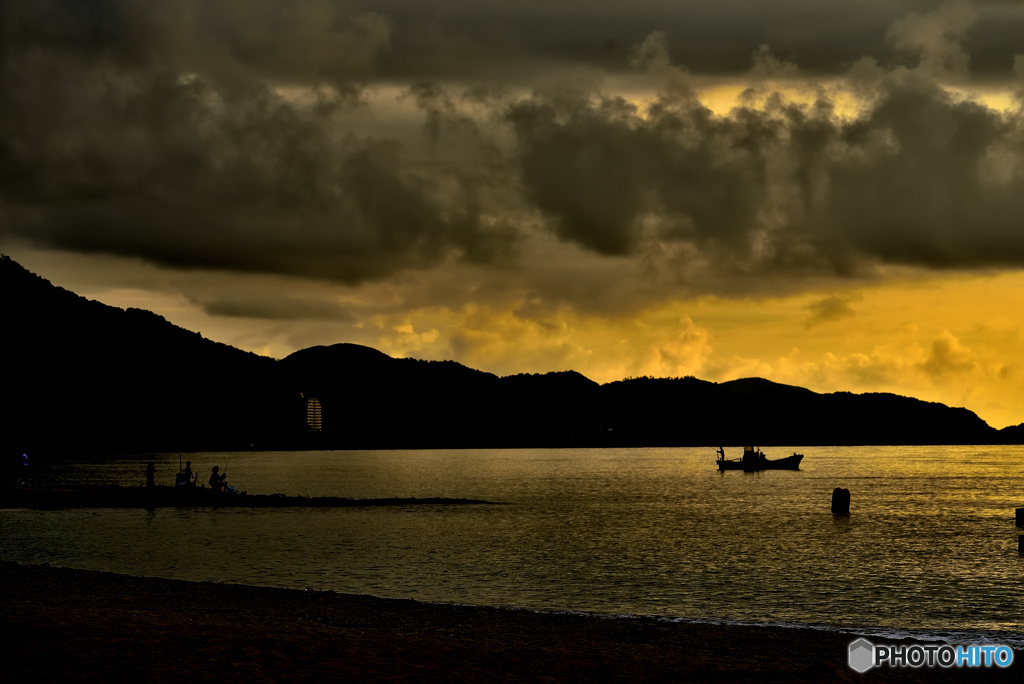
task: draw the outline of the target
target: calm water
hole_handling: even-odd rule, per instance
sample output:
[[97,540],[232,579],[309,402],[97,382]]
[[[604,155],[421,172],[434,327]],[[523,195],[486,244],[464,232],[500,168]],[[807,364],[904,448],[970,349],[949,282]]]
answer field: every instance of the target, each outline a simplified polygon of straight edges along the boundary
[[[204,482],[212,465],[226,466],[230,483],[251,492],[364,497],[468,497],[504,503],[500,506],[421,506],[357,509],[211,509],[0,511],[0,558],[171,578],[332,590],[437,601],[735,621],[759,621],[897,630],[995,630],[1015,633],[1002,639],[1024,645],[1024,557],[1018,554],[1014,507],[1024,507],[1024,447],[867,447],[799,449],[806,456],[800,472],[718,473],[712,449],[493,450],[195,454],[190,457]],[[71,462],[47,474],[51,481],[142,484],[146,459]],[[829,509],[833,487],[851,489],[852,516],[834,519]],[[178,465],[178,455],[156,456],[158,481],[169,484]],[[789,455],[794,448],[765,449],[770,458]]]

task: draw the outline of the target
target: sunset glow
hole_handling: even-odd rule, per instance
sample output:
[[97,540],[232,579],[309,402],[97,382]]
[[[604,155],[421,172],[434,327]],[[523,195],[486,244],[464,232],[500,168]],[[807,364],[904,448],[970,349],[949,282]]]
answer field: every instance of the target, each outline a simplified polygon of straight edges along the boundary
[[0,112],[0,251],[57,285],[112,305],[148,309],[209,338],[278,358],[312,345],[353,341],[401,358],[448,359],[501,375],[573,369],[602,384],[631,376],[694,376],[715,381],[757,376],[822,392],[892,392],[969,408],[996,428],[1024,423],[1024,56],[1004,36],[1024,34],[1024,7],[1011,2],[854,3],[831,9],[797,0],[762,13],[736,2],[708,11],[698,3],[568,3],[557,17],[542,3],[434,1],[418,12],[401,2],[258,1],[260,13],[229,3],[178,0],[159,22],[149,4],[128,2],[117,23],[85,27],[36,14],[31,3],[12,3],[17,35],[5,41]]

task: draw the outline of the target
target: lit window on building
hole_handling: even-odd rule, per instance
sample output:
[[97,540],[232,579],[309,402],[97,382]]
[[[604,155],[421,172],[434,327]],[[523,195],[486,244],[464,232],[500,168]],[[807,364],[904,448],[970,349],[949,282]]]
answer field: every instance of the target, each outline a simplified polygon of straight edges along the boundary
[[307,423],[310,431],[317,432],[322,431],[322,408],[318,398],[310,398],[307,402]]

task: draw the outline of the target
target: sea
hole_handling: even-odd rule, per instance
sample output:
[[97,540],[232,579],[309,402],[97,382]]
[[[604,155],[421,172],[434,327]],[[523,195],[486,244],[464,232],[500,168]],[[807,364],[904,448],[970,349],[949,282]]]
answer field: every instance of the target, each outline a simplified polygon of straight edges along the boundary
[[[0,510],[0,559],[165,578],[319,590],[527,610],[584,612],[607,616],[646,615],[677,621],[814,627],[894,638],[940,639],[958,643],[993,642],[1024,648],[1024,556],[1019,552],[1015,508],[1024,507],[1024,446],[813,447],[765,447],[769,459],[804,453],[800,471],[718,472],[712,448],[655,448],[191,453],[75,458],[36,469],[49,484],[144,484],[146,463],[155,462],[157,483],[170,485],[185,458],[205,482],[213,465],[227,472],[229,485],[249,493],[363,498],[434,497],[482,499],[487,505],[409,505],[345,508]],[[829,508],[836,486],[851,491],[850,516],[836,517]],[[733,446],[725,455],[739,458],[741,450]]]

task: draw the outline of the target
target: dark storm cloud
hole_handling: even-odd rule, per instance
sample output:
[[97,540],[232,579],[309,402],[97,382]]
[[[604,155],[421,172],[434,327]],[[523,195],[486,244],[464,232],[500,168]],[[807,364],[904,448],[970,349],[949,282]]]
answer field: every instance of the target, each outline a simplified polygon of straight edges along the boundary
[[[819,87],[814,104],[797,104],[763,87],[752,88],[728,116],[714,116],[688,91],[685,73],[671,67],[664,34],[654,33],[633,51],[634,61],[669,79],[664,95],[644,113],[624,100],[568,90],[538,92],[507,110],[520,145],[521,178],[529,195],[551,219],[554,231],[562,238],[607,255],[638,254],[652,242],[683,244],[709,264],[738,273],[857,273],[865,264],[890,263],[942,268],[1024,265],[1024,116],[1021,111],[1000,112],[946,91],[936,78],[966,79],[969,57],[959,42],[973,25],[976,15],[967,3],[953,1],[927,14],[912,14],[892,26],[887,38],[914,59],[914,67],[881,68],[873,58],[861,58],[843,77],[864,105],[858,117],[840,117],[833,96]],[[762,46],[752,53],[751,77],[781,77],[795,82],[800,70]]]
[[807,165],[815,165],[818,173],[802,185],[808,208],[802,226],[809,239],[838,262],[857,253],[889,262],[941,267],[1024,264],[1024,138],[1024,122],[1019,112],[1005,116],[978,104],[957,100],[928,81],[910,78],[886,80],[881,99],[871,112],[851,124],[824,129],[817,149],[808,154]]
[[560,236],[603,254],[618,255],[632,253],[641,239],[640,219],[648,212],[665,216],[671,221],[657,238],[692,240],[707,248],[721,243],[740,248],[748,242],[743,233],[755,224],[757,207],[764,189],[764,141],[772,139],[771,121],[737,121],[716,117],[694,100],[657,106],[646,120],[639,117],[635,107],[620,98],[594,101],[572,90],[537,96],[512,106],[508,114],[521,145],[522,176],[525,186],[539,208],[557,217],[556,229]]
[[[530,0],[484,2],[479,0],[378,0],[364,3],[389,17],[396,28],[391,49],[382,62],[393,76],[413,79],[491,76],[511,79],[522,71],[543,70],[553,61],[576,61],[615,70],[624,70],[629,49],[655,30],[667,33],[673,61],[701,73],[734,74],[748,68],[751,51],[764,43],[811,73],[836,73],[865,55],[873,55],[886,65],[907,60],[900,46],[885,38],[891,25],[913,13],[924,15],[940,5],[936,0],[860,0],[856,2],[823,2],[819,0],[723,0],[712,3],[701,0]],[[1019,47],[1019,37],[1024,29],[1024,13],[1017,1],[976,3],[977,20],[966,41],[976,73],[1003,76]]]
[[[1015,53],[998,27],[1023,26],[1024,14],[1004,3],[751,3],[531,1],[511,3],[297,0],[9,0],[0,5],[0,231],[58,249],[131,255],[174,266],[309,275],[353,283],[459,259],[484,264],[514,252],[517,241],[539,224],[564,241],[605,256],[637,256],[665,246],[721,273],[854,274],[866,264],[893,263],[941,267],[1019,265],[1024,263],[1024,122],[1019,111],[1004,114],[950,94],[938,82],[966,83],[980,71],[1010,78]],[[851,85],[865,108],[854,118],[839,117],[832,94],[820,89],[815,103],[798,105],[769,89],[768,78],[798,84],[809,74],[826,73]],[[701,104],[680,64],[694,72],[729,73],[752,83],[741,107],[722,117]],[[601,78],[611,72],[663,86],[650,109],[601,89]],[[385,105],[370,103],[363,88],[382,83],[405,95]]]
[[[1000,113],[974,102],[959,100],[922,76],[902,71],[881,77],[874,106],[852,121],[836,117],[833,102],[823,95],[812,107],[778,101],[764,109],[740,108],[727,117],[716,117],[693,101],[658,103],[645,119],[623,100],[595,101],[562,93],[537,95],[508,110],[522,148],[521,169],[524,184],[537,205],[553,218],[558,235],[601,253],[625,255],[639,251],[643,238],[691,243],[706,255],[767,270],[828,267],[840,273],[851,272],[861,260],[943,267],[1024,264],[1024,124],[1020,113]],[[654,235],[645,234],[645,216],[660,218]]]
[[120,85],[113,94],[106,83],[89,83],[90,74],[79,74],[91,93],[76,93],[38,117],[19,121],[17,134],[8,139],[1,167],[10,231],[68,249],[136,255],[169,265],[303,273],[352,281],[386,274],[397,268],[434,264],[465,239],[478,243],[471,203],[446,212],[424,180],[403,172],[396,143],[332,136],[329,119],[303,115],[268,91],[220,93],[212,103],[203,81],[182,82],[170,77]]
[[[3,231],[58,248],[139,256],[166,265],[307,274],[351,282],[386,275],[398,269],[435,264],[459,253],[483,260],[501,245],[501,231],[481,230],[473,179],[418,175],[405,168],[397,141],[347,133],[335,115],[360,104],[352,100],[372,71],[375,56],[387,47],[390,29],[385,17],[326,0],[173,2],[161,3],[126,0],[8,2],[0,6],[3,34],[0,79],[0,195]],[[281,95],[281,88],[303,87],[307,103]]]
[[131,72],[139,70],[185,72],[196,70],[222,78],[259,76],[305,80],[327,79],[342,84],[369,75],[380,52],[389,43],[391,28],[386,17],[370,11],[359,11],[348,0],[170,0],[162,3],[143,0],[7,0],[0,11],[5,61],[15,64],[32,53],[43,60],[58,54],[101,67]]

